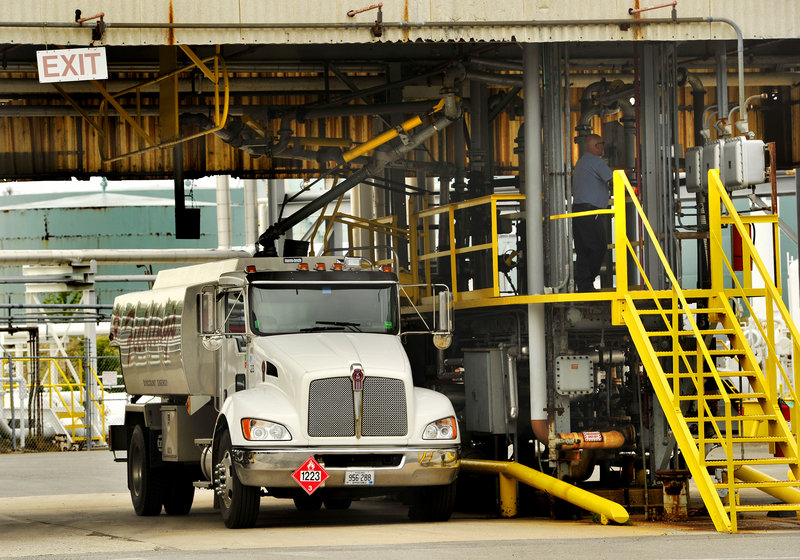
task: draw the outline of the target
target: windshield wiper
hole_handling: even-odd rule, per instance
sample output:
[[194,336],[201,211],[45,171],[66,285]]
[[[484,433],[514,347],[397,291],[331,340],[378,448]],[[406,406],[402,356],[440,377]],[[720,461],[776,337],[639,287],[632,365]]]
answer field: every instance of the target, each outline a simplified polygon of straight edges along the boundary
[[331,331],[343,331],[345,326],[326,326],[318,325],[318,326],[303,328],[299,329],[299,332],[310,332]]
[[316,321],[316,325],[328,325],[338,327],[347,327],[351,329],[355,332],[362,332],[359,327],[361,323],[349,322],[327,321]]

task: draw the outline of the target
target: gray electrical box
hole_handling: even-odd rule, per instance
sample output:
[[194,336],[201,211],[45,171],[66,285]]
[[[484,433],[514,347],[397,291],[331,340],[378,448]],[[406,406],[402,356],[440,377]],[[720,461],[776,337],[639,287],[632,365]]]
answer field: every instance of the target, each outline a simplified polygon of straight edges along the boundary
[[703,147],[703,151],[701,177],[701,183],[704,190],[708,189],[708,171],[711,169],[722,169],[722,154],[725,140],[719,139],[720,140],[708,141]]
[[498,434],[506,433],[506,419],[503,364],[504,354],[500,349],[475,349],[464,351],[464,375],[466,398],[466,430],[471,431]]
[[161,409],[162,423],[162,460],[167,461],[200,461],[201,449],[193,442],[197,438],[205,438],[212,432],[217,414],[213,407],[209,404],[190,416],[185,406],[171,405],[163,405]]
[[721,170],[721,178],[727,190],[731,191],[762,183],[765,179],[765,169],[766,165],[764,148],[765,144],[760,140],[749,140],[743,137],[737,137],[726,140],[723,151],[723,158]]
[[703,186],[702,169],[702,157],[703,147],[693,147],[686,150],[685,159],[685,184],[688,191],[693,193],[700,192]]
[[589,355],[569,355],[567,356],[558,356],[555,361],[556,391],[563,395],[575,395],[591,393],[594,388],[594,376],[592,360]]

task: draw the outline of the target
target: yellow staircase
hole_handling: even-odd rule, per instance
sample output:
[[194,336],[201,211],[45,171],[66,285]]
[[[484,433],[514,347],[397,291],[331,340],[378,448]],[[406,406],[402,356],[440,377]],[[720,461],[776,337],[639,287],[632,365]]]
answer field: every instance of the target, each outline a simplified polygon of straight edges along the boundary
[[[617,285],[612,304],[613,323],[627,326],[647,374],[698,489],[718,531],[737,532],[737,515],[742,512],[778,510],[800,511],[800,459],[798,455],[797,407],[792,408],[792,429],[784,419],[777,401],[779,379],[788,399],[797,404],[793,389],[797,385],[780,363],[774,345],[774,309],[778,311],[793,340],[794,357],[800,357],[800,336],[749,236],[748,222],[772,222],[777,237],[777,216],[740,217],[720,181],[718,170],[709,172],[709,210],[711,289],[682,290],[627,178],[621,170],[614,173],[614,202],[630,200],[638,211],[647,242],[657,252],[671,289],[654,290],[635,248],[625,235],[625,204],[614,204]],[[755,318],[754,301],[761,301],[767,315],[756,322],[769,351],[762,367],[750,347],[731,302]],[[738,230],[743,241],[744,271],[737,275],[722,245],[722,224]],[[756,488],[789,503],[747,505],[745,489]],[[628,254],[639,270],[643,285],[628,288]],[[759,473],[758,466],[782,465],[783,481]],[[765,287],[755,288],[749,264],[751,259]],[[722,357],[737,366],[726,371],[716,368]],[[775,278],[780,277],[777,262]]]

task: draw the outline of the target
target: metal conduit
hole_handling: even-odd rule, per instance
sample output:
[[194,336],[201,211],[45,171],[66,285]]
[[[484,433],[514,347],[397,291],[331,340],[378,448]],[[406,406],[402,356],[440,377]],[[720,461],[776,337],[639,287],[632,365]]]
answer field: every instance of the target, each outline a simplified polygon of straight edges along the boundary
[[[550,27],[596,25],[647,25],[716,22],[730,23],[725,19],[697,16],[677,19],[667,18],[638,19],[628,18],[555,20],[545,21],[531,20],[527,21],[513,20],[471,21],[419,21],[413,22],[399,21],[395,22],[383,21],[380,27],[398,29],[437,28],[530,27]],[[374,23],[360,22],[331,22],[327,23],[315,22],[302,23],[290,22],[216,23],[203,22],[187,23],[164,23],[122,22],[116,23],[105,21],[106,29],[226,29],[234,30],[253,29],[374,29]],[[71,28],[84,31],[89,28],[80,26],[72,22],[7,22],[0,22],[0,27],[13,28]]]

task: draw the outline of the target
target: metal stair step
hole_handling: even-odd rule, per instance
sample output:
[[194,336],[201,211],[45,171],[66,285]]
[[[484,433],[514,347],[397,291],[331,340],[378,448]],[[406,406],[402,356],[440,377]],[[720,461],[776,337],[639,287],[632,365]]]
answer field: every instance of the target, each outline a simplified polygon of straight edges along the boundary
[[[778,421],[778,415],[774,414],[749,414],[747,415],[742,415],[731,417],[731,422],[738,422],[748,420],[768,420]],[[704,416],[702,419],[704,423],[724,422],[726,417],[716,416]],[[695,416],[685,416],[684,419],[688,424],[695,423],[699,423],[701,417]]]
[[[775,480],[777,481],[761,482],[745,482],[735,481],[732,485],[736,488],[768,488],[791,487],[795,487],[800,486],[800,481],[788,480]],[[729,483],[714,483],[714,486],[718,488],[729,488]]]
[[[715,374],[712,372],[705,372],[700,373],[692,372],[679,372],[676,377],[680,378],[695,378],[699,377],[706,378],[711,378],[717,376],[724,378],[747,377],[756,377],[758,372],[747,370],[742,370],[738,371],[719,371]],[[670,372],[664,372],[665,376],[670,379],[674,378],[677,374]]]
[[[735,436],[730,438],[729,442],[734,444],[767,443],[788,443],[788,439],[786,437],[778,436],[759,436],[745,437]],[[704,438],[702,442],[709,444],[719,443],[720,444],[728,442],[727,438],[720,438],[715,436]],[[701,438],[695,437],[694,441],[699,442]]]
[[[798,462],[798,458],[782,457],[765,457],[763,458],[739,459],[733,459],[731,463],[735,466],[746,465],[781,465],[797,463]],[[705,466],[726,467],[728,464],[728,460],[700,460]]]
[[[667,330],[665,331],[652,331],[647,333],[647,337],[663,337],[672,336],[676,334],[679,336],[694,336],[695,332],[691,330],[685,330],[675,331]],[[736,330],[732,329],[699,329],[698,332],[702,335],[714,335],[735,334]]]
[[[674,313],[681,314],[686,314],[687,311],[693,314],[720,314],[724,313],[724,308],[691,308],[687,309],[681,308],[675,310],[671,308],[663,308],[663,314],[669,315]],[[637,309],[638,315],[661,315],[662,310],[656,309]]]
[[758,511],[800,511],[800,503],[796,503],[792,504],[773,504],[751,505],[742,505],[732,506],[728,505],[724,506],[725,511],[729,512],[733,510],[737,512]]
[[[744,355],[746,350],[713,350],[709,349],[708,351],[710,355],[718,357]],[[666,350],[662,351],[655,351],[654,354],[657,357],[670,357],[676,354],[680,354],[680,351]],[[688,356],[696,356],[699,352],[695,349],[680,349]]]
[[84,418],[86,414],[82,411],[78,412],[62,411],[58,411],[60,412],[56,412],[57,417],[61,419],[70,418]]
[[[720,394],[706,394],[704,395],[680,395],[678,398],[679,401],[688,401],[711,400],[721,400],[724,396]],[[732,399],[762,399],[767,398],[767,394],[758,392],[760,393],[727,393],[727,396]]]

